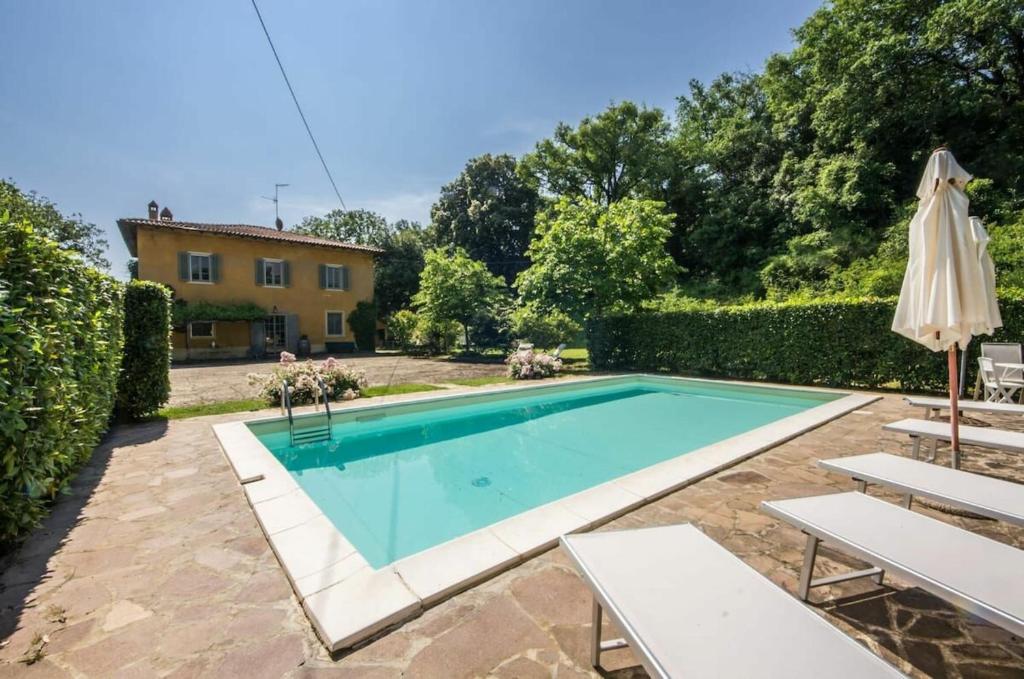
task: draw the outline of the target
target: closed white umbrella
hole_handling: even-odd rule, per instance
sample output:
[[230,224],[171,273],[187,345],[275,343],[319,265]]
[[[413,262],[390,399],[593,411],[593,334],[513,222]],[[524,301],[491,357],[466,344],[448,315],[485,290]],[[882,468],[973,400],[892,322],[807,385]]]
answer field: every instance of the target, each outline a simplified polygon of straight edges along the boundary
[[985,253],[984,243],[979,244],[969,217],[969,201],[963,189],[971,178],[946,148],[939,148],[932,153],[918,188],[919,207],[910,224],[908,263],[892,327],[894,331],[924,345],[934,351],[946,351],[948,356],[951,413],[952,465],[959,467],[958,391],[956,347],[966,348],[972,336],[991,332],[1002,324],[995,297],[994,268],[987,272],[983,264]]

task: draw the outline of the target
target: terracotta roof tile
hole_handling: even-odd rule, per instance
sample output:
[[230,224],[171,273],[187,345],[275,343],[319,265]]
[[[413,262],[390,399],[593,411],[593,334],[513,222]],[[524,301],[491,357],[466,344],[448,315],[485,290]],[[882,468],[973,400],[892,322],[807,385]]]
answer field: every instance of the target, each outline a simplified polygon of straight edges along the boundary
[[[118,220],[119,227],[128,241],[127,227],[146,226],[150,227],[218,234],[253,239],[303,244],[376,253],[382,252],[381,248],[344,242],[286,231],[279,231],[273,228],[242,224],[216,224],[187,222],[172,220],[155,220],[144,218],[123,218]],[[129,251],[134,250],[134,242],[129,242]]]

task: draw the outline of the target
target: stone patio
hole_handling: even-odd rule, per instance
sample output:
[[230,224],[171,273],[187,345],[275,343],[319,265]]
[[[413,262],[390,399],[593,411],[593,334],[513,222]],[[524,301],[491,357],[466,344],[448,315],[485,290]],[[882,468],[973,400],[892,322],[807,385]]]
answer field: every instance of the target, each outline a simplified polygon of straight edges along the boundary
[[[550,551],[428,610],[416,619],[347,654],[331,659],[314,635],[211,432],[210,424],[251,417],[249,413],[116,428],[45,523],[6,564],[0,583],[0,677],[281,677],[595,677],[587,661],[590,608],[589,594],[559,549]],[[883,422],[919,414],[890,394],[878,402],[617,519],[601,530],[690,521],[782,587],[794,592],[804,544],[801,534],[758,511],[760,500],[853,489],[852,483],[815,468],[814,459],[879,450],[907,452],[909,442],[881,431]],[[816,611],[917,677],[1024,677],[1024,641],[895,580],[882,588],[860,581],[815,591]],[[1024,461],[976,449],[965,459],[965,469],[1024,482]],[[919,506],[919,510],[1009,544],[1024,546],[1024,531],[993,521],[955,516]],[[604,656],[610,677],[643,676],[627,649]],[[854,561],[825,549],[819,561],[825,569],[848,568]],[[987,423],[1022,430],[1021,419],[985,418]]]
[[[500,362],[474,362],[410,356],[394,353],[344,355],[339,357],[343,363],[365,372],[370,385],[410,383],[446,384],[454,380],[504,374],[505,366]],[[276,360],[260,361],[227,361],[174,365],[170,371],[171,385],[170,406],[181,406],[253,398],[254,394],[246,376],[253,372],[269,372],[277,364]]]

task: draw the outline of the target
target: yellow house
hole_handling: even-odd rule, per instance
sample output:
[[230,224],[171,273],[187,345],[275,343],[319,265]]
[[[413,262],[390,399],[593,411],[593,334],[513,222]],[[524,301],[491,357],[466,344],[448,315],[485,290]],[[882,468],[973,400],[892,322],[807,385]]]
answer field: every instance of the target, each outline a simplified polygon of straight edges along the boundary
[[176,299],[187,303],[204,302],[221,305],[252,303],[267,311],[265,317],[254,321],[227,321],[214,318],[194,320],[173,333],[174,358],[253,357],[286,350],[296,354],[307,344],[313,353],[354,351],[356,347],[348,318],[358,302],[373,300],[374,258],[380,249],[257,226],[237,224],[213,224],[176,221],[166,207],[158,215],[156,202],[150,202],[148,218],[122,218],[117,222],[130,254],[138,259],[138,278],[162,283],[174,289]]

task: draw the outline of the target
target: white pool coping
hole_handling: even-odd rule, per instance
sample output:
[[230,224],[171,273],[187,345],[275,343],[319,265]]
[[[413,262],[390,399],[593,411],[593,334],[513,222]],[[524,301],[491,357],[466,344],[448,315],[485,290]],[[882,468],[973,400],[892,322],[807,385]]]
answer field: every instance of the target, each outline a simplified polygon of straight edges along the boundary
[[[263,446],[247,425],[256,421],[281,419],[275,417],[213,425],[214,432],[297,596],[323,643],[332,652],[354,646],[392,625],[416,616],[420,611],[556,545],[560,535],[587,530],[882,398],[881,396],[824,389],[634,374],[573,380],[571,384],[640,379],[722,383],[753,388],[848,394],[842,397],[747,432],[664,461],[519,514],[399,560],[375,570],[312,501],[273,454]],[[521,390],[517,385],[442,396],[426,396],[381,405],[373,404],[348,407],[338,415],[400,405],[437,402],[462,397],[480,397]],[[556,382],[531,389],[563,388],[570,383]]]

